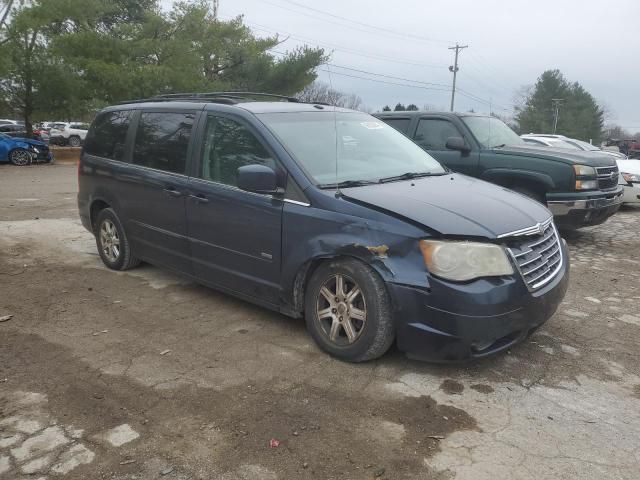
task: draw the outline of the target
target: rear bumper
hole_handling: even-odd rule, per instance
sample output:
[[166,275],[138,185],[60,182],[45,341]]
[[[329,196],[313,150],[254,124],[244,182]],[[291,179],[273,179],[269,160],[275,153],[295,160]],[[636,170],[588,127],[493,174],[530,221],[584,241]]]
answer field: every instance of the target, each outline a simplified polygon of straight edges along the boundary
[[579,198],[562,198],[568,196],[560,195],[547,196],[547,206],[554,216],[555,223],[560,227],[571,228],[577,228],[601,224],[617,211],[623,202],[623,190],[620,186],[618,189],[607,194],[601,193],[587,197]]
[[435,362],[461,362],[486,357],[505,350],[525,339],[553,315],[564,298],[569,280],[569,261],[567,249],[563,242],[564,263],[562,269],[550,283],[535,292],[530,292],[520,277],[515,277],[478,280],[467,284],[455,284],[433,279],[429,291],[405,285],[387,284],[395,306],[398,348],[413,358]]

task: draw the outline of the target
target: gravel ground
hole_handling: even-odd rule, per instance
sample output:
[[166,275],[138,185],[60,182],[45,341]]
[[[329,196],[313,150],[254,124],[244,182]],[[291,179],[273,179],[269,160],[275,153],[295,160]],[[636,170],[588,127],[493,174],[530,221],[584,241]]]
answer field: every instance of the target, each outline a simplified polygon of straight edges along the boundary
[[13,315],[0,324],[0,479],[34,479],[356,479],[638,479],[640,459],[640,209],[626,208],[604,225],[565,235],[572,253],[572,279],[567,297],[556,315],[526,343],[505,354],[470,365],[438,366],[410,361],[394,350],[380,360],[362,365],[343,364],[320,352],[307,334],[303,323],[250,305],[149,266],[124,273],[109,272],[99,261],[92,236],[80,226],[75,205],[75,166],[41,165],[29,167],[0,166],[0,316]]

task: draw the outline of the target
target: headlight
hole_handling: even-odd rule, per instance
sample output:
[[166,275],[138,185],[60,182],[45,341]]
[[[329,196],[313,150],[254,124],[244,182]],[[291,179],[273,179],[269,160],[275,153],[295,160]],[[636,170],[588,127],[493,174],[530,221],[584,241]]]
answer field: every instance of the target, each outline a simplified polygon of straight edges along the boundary
[[629,183],[640,183],[640,175],[638,174],[623,173],[625,172],[621,173],[625,181]]
[[577,176],[596,176],[596,171],[594,167],[582,165],[575,165],[573,166],[576,177]]
[[434,275],[453,281],[465,281],[477,278],[491,276],[512,275],[514,271],[505,251],[501,246],[486,243],[449,241],[421,240],[419,244],[428,270]]
[[577,180],[575,186],[576,190],[593,190],[598,188],[598,184],[597,180]]

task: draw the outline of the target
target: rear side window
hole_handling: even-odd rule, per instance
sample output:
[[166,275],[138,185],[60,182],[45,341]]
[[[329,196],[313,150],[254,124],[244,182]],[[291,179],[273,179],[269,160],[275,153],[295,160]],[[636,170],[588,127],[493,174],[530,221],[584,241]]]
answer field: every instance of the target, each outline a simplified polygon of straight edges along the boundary
[[203,179],[210,180],[232,186],[237,186],[237,171],[239,167],[247,165],[260,164],[276,169],[276,162],[256,137],[242,124],[227,118],[209,116],[205,133],[202,174]]
[[85,142],[85,152],[92,155],[119,161],[124,160],[126,139],[132,113],[132,111],[114,111],[99,115],[95,120]]
[[425,149],[430,150],[446,150],[446,143],[449,137],[463,137],[457,127],[447,120],[439,119],[421,119],[418,125],[415,138],[416,143]]
[[139,165],[174,173],[185,174],[187,154],[195,116],[193,113],[163,112],[147,112],[141,114],[136,135],[133,157],[133,163]]
[[406,134],[410,123],[410,118],[381,118],[385,123],[404,134]]

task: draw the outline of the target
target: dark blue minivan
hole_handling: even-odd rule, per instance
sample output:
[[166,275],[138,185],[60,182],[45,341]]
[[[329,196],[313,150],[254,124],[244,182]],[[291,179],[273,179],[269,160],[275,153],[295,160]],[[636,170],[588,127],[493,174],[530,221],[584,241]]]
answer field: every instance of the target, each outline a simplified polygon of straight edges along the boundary
[[262,94],[219,93],[215,94],[175,94],[108,107],[98,114],[88,134],[79,167],[79,211],[84,226],[94,234],[102,261],[111,269],[126,270],[144,261],[178,272],[204,284],[287,315],[305,319],[309,332],[322,349],[341,359],[360,363],[383,355],[393,343],[413,357],[434,361],[459,361],[483,357],[506,349],[527,337],[553,314],[564,297],[569,277],[569,255],[547,208],[523,195],[446,169],[402,134],[365,113]]

